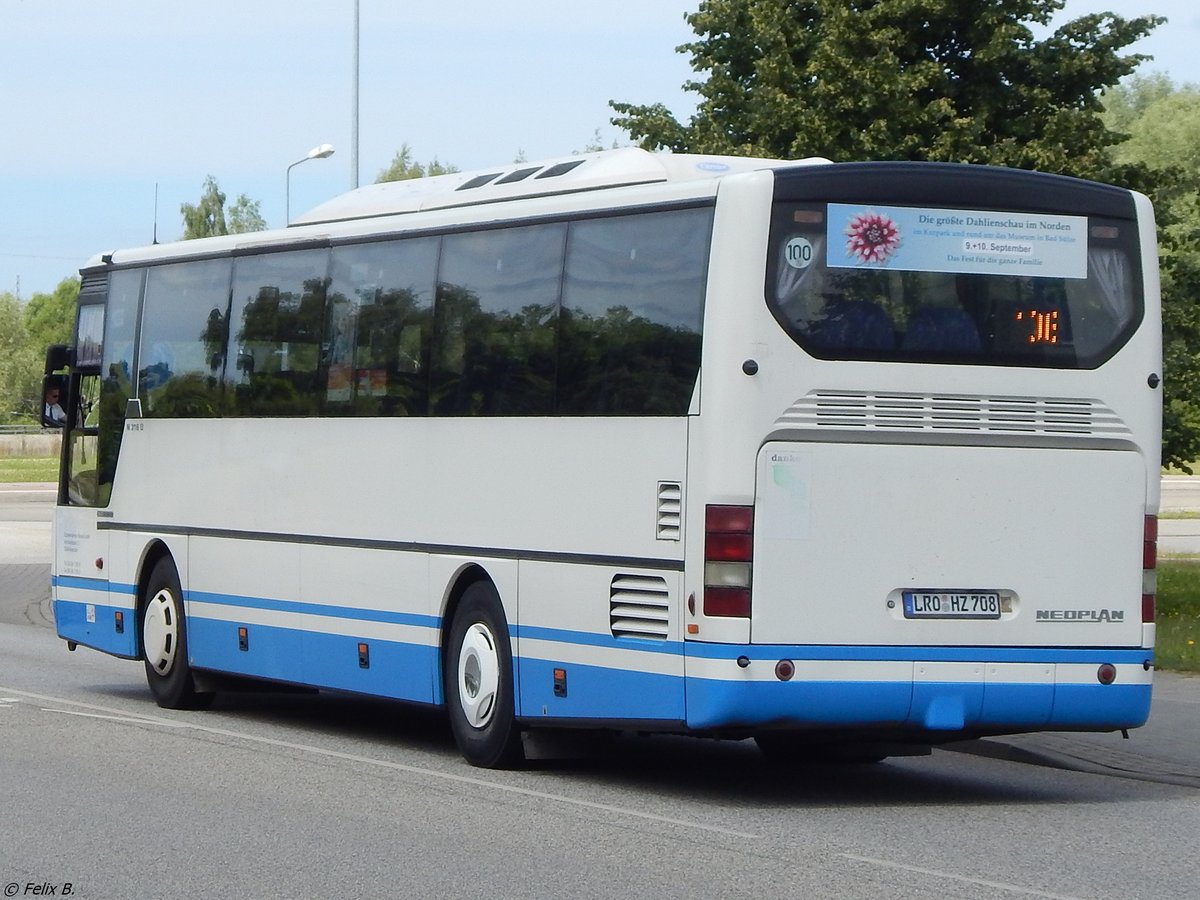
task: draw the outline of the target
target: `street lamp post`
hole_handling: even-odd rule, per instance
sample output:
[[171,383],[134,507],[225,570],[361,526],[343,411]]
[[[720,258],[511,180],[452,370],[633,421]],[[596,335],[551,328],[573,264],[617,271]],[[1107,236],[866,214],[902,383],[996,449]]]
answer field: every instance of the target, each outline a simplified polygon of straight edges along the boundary
[[353,23],[352,89],[351,126],[351,158],[352,189],[357,189],[359,185],[359,79],[360,61],[359,57],[360,41],[360,27],[359,0],[354,1]]
[[305,157],[291,164],[287,168],[285,182],[285,225],[290,225],[290,176],[292,168],[311,159],[326,159],[336,151],[331,144],[326,143],[318,146],[309,151]]

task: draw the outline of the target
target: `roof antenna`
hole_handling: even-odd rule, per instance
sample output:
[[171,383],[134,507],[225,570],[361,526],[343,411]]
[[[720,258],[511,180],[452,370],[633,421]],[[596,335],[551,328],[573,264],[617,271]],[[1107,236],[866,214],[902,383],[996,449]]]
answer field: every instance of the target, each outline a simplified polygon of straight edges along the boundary
[[158,190],[159,186],[157,181],[155,185],[154,206],[153,231],[152,238],[152,244],[156,245],[159,243],[157,239],[157,224],[158,202]]

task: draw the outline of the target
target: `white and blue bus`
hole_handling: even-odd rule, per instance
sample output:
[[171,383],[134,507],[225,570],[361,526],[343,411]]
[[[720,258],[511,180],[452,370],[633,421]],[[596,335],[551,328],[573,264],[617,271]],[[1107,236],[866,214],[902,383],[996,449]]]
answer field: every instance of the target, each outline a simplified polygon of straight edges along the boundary
[[361,188],[315,209],[286,229],[103,253],[83,268],[74,346],[49,353],[48,378],[65,385],[69,402],[54,539],[53,598],[60,637],[143,663],[156,702],[167,708],[198,707],[245,679],[379,696],[447,708],[459,750],[476,766],[515,765],[531,728],[615,728],[755,739],[770,757],[879,757],[956,739],[1042,730],[1114,730],[1142,725],[1150,710],[1161,417],[1161,337],[1155,227],[1148,200],[1127,190],[1052,175],[967,165],[752,160],[623,150]]

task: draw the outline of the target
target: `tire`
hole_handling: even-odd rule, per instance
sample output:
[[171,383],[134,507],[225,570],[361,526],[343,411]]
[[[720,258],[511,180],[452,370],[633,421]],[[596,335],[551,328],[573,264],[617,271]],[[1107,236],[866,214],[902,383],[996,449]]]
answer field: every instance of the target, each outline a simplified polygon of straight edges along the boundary
[[207,707],[213,701],[213,694],[196,692],[192,671],[188,662],[186,626],[179,578],[172,560],[164,557],[155,564],[148,582],[141,615],[142,652],[149,687],[160,707],[171,709],[198,709]]
[[514,717],[514,685],[512,657],[506,622],[497,592],[490,582],[475,582],[466,589],[453,619],[443,662],[443,688],[453,734],[461,754],[471,765],[484,768],[514,768],[525,760],[521,734]]
[[773,764],[794,766],[813,765],[847,765],[880,763],[887,758],[887,754],[873,749],[868,745],[822,742],[816,741],[802,733],[784,732],[765,732],[754,736],[755,742],[765,757]]

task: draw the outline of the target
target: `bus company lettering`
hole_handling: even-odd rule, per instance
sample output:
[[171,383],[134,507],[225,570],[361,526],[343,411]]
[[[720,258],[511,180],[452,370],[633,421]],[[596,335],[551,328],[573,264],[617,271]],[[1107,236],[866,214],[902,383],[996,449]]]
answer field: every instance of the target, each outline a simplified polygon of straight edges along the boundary
[[1038,610],[1036,614],[1036,622],[1088,622],[1093,623],[1124,622],[1124,611],[1120,610],[1100,609],[1055,609],[1051,610]]

